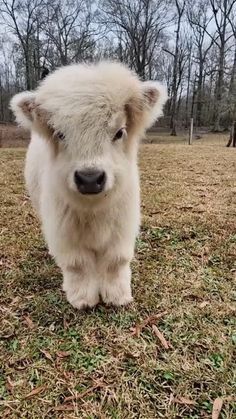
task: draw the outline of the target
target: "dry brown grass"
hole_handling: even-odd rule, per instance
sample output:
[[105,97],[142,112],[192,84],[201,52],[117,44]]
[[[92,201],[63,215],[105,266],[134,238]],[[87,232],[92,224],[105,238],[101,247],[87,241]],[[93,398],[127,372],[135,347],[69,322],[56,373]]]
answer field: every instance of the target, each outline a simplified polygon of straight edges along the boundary
[[29,141],[29,133],[23,129],[13,124],[0,124],[0,147],[14,148],[17,147],[26,147]]
[[140,153],[143,217],[140,237],[137,241],[136,259],[133,264],[133,286],[135,301],[129,308],[118,310],[101,306],[92,312],[80,313],[68,305],[61,290],[61,275],[49,256],[36,219],[24,191],[22,174],[24,150],[0,150],[1,171],[0,176],[2,205],[0,221],[1,225],[0,334],[0,409],[2,418],[108,418],[123,419],[181,418],[188,419],[211,418],[214,399],[223,398],[221,419],[234,419],[236,415],[235,395],[236,385],[235,356],[236,334],[235,328],[236,272],[236,230],[235,226],[236,204],[236,170],[235,150],[225,148],[217,138],[214,145],[202,145],[198,142],[191,146],[180,144],[144,145]]

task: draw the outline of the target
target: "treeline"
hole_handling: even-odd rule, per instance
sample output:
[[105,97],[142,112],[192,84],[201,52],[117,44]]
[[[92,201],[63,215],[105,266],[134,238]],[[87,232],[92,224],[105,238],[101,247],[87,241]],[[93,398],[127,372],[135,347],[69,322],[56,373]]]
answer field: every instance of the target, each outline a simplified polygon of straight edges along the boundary
[[169,100],[166,106],[164,122],[175,136],[177,128],[188,127],[190,117],[194,118],[196,127],[205,127],[217,131],[229,128],[236,119],[236,0],[76,0],[0,0],[0,121],[10,121],[12,117],[8,108],[9,99],[15,92],[36,87],[40,79],[59,66],[82,61],[91,62],[102,58],[117,59],[126,63],[137,72],[142,79],[158,79],[166,83],[169,94]]

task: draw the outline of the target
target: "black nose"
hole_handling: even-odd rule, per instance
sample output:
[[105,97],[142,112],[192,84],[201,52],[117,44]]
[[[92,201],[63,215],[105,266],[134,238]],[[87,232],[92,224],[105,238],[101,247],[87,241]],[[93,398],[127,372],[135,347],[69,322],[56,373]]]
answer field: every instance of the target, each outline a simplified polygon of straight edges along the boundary
[[103,191],[106,181],[106,173],[103,171],[89,170],[85,170],[83,171],[75,171],[74,176],[74,180],[77,187],[79,191],[83,194],[97,194]]

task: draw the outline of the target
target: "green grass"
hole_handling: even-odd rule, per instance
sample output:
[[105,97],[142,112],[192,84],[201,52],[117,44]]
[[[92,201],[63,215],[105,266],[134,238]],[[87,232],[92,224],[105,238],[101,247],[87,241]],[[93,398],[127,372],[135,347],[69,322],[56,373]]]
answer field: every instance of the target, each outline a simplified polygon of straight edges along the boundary
[[[181,418],[188,419],[211,418],[213,402],[218,397],[224,398],[221,419],[235,419],[236,370],[235,366],[236,352],[236,226],[235,150],[226,148],[217,140],[215,145],[197,143],[191,147],[181,144],[146,145],[141,147],[140,158],[142,193],[142,228],[136,247],[136,257],[133,263],[133,284],[134,302],[130,307],[117,309],[101,305],[92,311],[78,312],[68,304],[61,289],[61,274],[48,254],[38,223],[25,193],[22,173],[25,151],[20,149],[0,149],[1,170],[0,175],[1,196],[0,277],[0,417],[5,418],[86,418],[90,419],[155,418]],[[170,345],[166,350],[154,333],[150,323],[143,327],[139,335],[135,334],[136,326],[153,314],[166,313],[154,323]]]

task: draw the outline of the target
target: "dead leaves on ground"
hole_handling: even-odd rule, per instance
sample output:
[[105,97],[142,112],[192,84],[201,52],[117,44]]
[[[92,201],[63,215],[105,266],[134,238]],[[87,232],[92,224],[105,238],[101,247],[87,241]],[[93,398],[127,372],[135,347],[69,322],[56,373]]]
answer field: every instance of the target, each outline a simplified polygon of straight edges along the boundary
[[57,362],[62,359],[65,358],[69,357],[72,354],[68,351],[56,351],[55,353],[56,357],[56,361],[54,360],[52,355],[46,350],[42,349],[40,349],[40,351],[44,356],[44,357],[52,362],[52,363]]
[[32,391],[25,396],[25,399],[29,399],[45,391],[46,389],[46,387],[44,386],[41,386],[34,388]]
[[219,419],[222,408],[224,403],[226,402],[230,402],[235,401],[235,398],[231,396],[227,397],[222,397],[224,398],[219,397],[214,400],[213,404],[212,415],[212,419]]
[[35,329],[35,325],[30,317],[31,316],[25,316],[24,318],[24,322],[29,328],[31,330]]
[[[229,396],[230,397],[225,397],[223,398],[219,397],[215,399],[213,403],[212,414],[211,418],[214,419],[219,419],[223,405],[226,402],[231,402],[235,399],[233,397]],[[193,407],[197,405],[197,402],[190,399],[186,397],[178,396],[180,397],[174,397],[173,393],[170,398],[170,404],[174,403],[191,407],[192,406]]]
[[218,419],[222,408],[223,406],[223,399],[219,397],[215,399],[213,405],[212,415],[212,419]]
[[173,347],[169,341],[167,341],[163,334],[157,327],[155,324],[156,322],[167,314],[167,311],[165,311],[160,313],[148,316],[142,323],[136,325],[134,329],[132,329],[132,335],[137,337],[139,338],[143,329],[148,326],[152,326],[152,331],[153,333],[158,339],[162,345],[166,350],[171,349],[169,348],[173,349]]
[[55,362],[54,361],[51,355],[48,351],[44,350],[40,350],[40,352],[44,355],[46,359],[50,360],[51,362]]
[[100,382],[97,382],[92,386],[86,390],[80,393],[76,392],[74,395],[66,397],[64,401],[64,403],[70,402],[70,401],[82,399],[89,394],[96,390],[96,389],[104,387],[104,383],[102,381],[98,381]]
[[52,410],[61,412],[66,411],[74,411],[75,407],[73,404],[70,404],[66,405],[59,405],[57,406]]
[[70,403],[73,402],[75,402],[79,400],[81,400],[86,396],[92,393],[97,389],[105,387],[105,384],[101,381],[97,381],[99,382],[95,382],[95,384],[87,389],[79,393],[77,392],[74,394],[65,398],[63,404],[57,406],[52,410],[57,411],[73,411],[75,408],[74,404]]
[[169,349],[174,347],[166,340],[164,336],[157,327],[156,325],[152,325],[152,329],[154,334],[159,340],[164,348],[168,350]]
[[69,357],[71,353],[68,351],[57,351],[56,354],[58,358],[64,358]]
[[167,314],[167,311],[165,311],[160,313],[148,316],[142,323],[138,324],[137,323],[135,327],[132,331],[132,335],[133,335],[139,338],[141,333],[144,328],[150,325],[153,325],[158,320],[163,317]]
[[194,401],[186,397],[178,396],[180,397],[174,397],[173,393],[170,398],[170,404],[174,403],[182,405],[191,406],[195,406],[197,403]]

